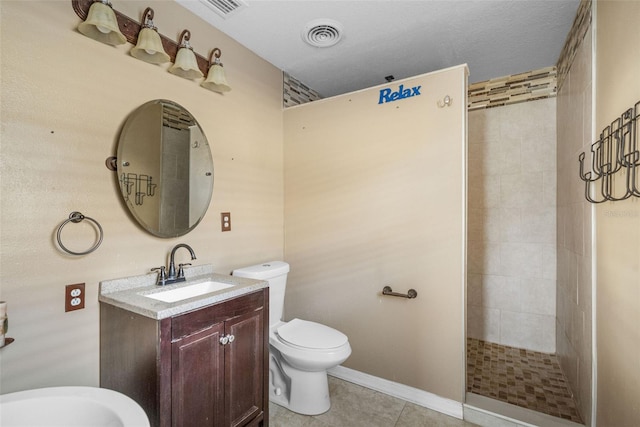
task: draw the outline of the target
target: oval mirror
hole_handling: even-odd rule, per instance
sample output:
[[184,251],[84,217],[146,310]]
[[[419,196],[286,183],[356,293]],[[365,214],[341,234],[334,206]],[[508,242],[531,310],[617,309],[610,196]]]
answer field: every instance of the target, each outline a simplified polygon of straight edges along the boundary
[[211,200],[213,185],[213,162],[209,145],[203,131],[195,119],[186,109],[174,102],[166,100],[154,100],[141,105],[127,118],[120,135],[117,153],[117,171],[121,193],[131,213],[143,228],[155,236],[167,238],[181,236],[194,229],[204,216]]

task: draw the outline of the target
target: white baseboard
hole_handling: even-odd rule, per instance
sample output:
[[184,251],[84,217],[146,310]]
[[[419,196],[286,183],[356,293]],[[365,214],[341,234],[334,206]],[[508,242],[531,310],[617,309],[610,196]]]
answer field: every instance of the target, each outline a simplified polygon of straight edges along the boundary
[[463,419],[463,403],[438,396],[434,394],[412,387],[384,379],[341,366],[338,366],[329,370],[327,374],[380,392],[391,396],[396,397],[427,408],[459,419]]

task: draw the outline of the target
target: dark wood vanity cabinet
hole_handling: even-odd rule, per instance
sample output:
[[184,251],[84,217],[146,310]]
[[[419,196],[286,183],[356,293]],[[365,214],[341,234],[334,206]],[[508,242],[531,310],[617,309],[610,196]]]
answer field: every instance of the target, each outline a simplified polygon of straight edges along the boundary
[[117,390],[133,398],[144,408],[153,427],[187,427],[268,426],[268,287],[259,291],[162,320],[156,320],[101,302],[101,387]]

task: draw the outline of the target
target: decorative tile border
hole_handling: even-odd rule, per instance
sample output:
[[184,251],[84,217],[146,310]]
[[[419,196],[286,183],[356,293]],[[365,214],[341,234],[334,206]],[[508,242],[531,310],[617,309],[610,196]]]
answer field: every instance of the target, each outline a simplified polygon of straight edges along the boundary
[[[557,73],[556,66],[541,69],[513,75],[501,77],[468,85],[468,109],[473,110],[500,106],[546,98],[555,97],[557,93],[556,83],[557,79]],[[321,99],[322,96],[287,73],[283,73],[283,104],[285,108]]]
[[288,107],[322,99],[321,95],[292,76],[285,72],[283,72],[283,107]]
[[571,29],[566,40],[557,63],[558,75],[558,90],[560,89],[571,66],[577,51],[591,25],[592,17],[592,0],[582,0],[579,6]]
[[481,82],[470,84],[468,88],[468,109],[471,110],[494,107],[552,97],[555,97],[557,93],[556,81],[557,73],[556,67],[553,66],[518,74],[501,77]]

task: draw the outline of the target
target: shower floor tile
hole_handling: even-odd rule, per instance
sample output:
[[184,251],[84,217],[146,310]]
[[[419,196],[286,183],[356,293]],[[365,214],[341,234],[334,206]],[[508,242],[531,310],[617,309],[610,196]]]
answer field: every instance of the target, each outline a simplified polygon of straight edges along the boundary
[[473,393],[582,424],[582,420],[577,410],[573,396],[555,355],[501,345],[471,338],[467,338],[467,391]]

